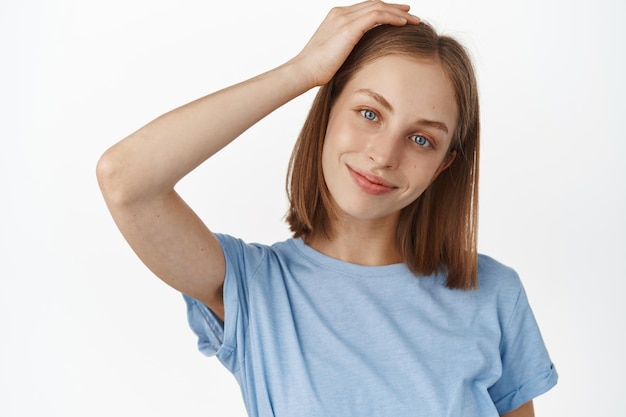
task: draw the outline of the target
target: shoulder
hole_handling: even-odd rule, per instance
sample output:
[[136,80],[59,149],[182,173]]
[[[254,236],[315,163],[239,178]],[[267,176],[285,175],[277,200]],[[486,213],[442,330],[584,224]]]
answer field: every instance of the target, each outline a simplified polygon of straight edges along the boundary
[[479,292],[483,298],[489,300],[496,309],[498,318],[503,331],[507,333],[509,338],[519,331],[525,334],[538,334],[537,326],[534,317],[522,280],[514,269],[499,262],[490,257],[483,255],[479,255],[478,269],[479,273]]
[[511,315],[515,309],[520,299],[525,296],[522,282],[518,274],[513,268],[502,263],[486,255],[480,254],[478,257],[478,278],[479,286],[477,291],[482,301],[493,305],[498,311],[501,318],[505,319]]
[[489,256],[482,254],[478,254],[478,272],[479,290],[488,290],[505,291],[510,290],[518,292],[521,286],[521,281],[519,276],[513,268],[502,263]]

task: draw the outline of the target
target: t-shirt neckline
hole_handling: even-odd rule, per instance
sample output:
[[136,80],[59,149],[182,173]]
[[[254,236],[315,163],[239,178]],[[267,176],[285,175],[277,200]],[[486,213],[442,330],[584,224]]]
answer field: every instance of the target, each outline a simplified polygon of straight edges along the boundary
[[298,251],[315,263],[327,268],[346,274],[361,276],[388,276],[391,274],[410,273],[408,269],[404,263],[398,263],[386,265],[375,266],[371,266],[356,264],[344,261],[331,257],[320,252],[306,244],[301,238],[294,238],[290,241]]

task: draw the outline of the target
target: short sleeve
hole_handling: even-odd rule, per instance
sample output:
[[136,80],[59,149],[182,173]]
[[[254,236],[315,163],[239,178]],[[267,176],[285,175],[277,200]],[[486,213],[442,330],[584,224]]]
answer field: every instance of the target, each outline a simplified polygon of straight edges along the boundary
[[246,331],[248,324],[248,292],[249,284],[265,255],[262,246],[247,244],[241,240],[227,235],[215,234],[221,245],[226,265],[226,270],[223,293],[225,313],[224,322],[218,317],[205,305],[199,301],[183,293],[183,297],[187,305],[187,317],[190,327],[198,338],[198,349],[207,356],[216,356],[232,372],[236,372],[240,361],[238,346],[243,346],[245,342]]
[[536,397],[546,392],[557,383],[558,375],[548,353],[531,309],[524,289],[520,284],[516,303],[508,323],[504,323],[500,350],[502,365],[502,374],[500,379],[488,390],[500,414],[512,411]]
[[187,305],[187,317],[190,327],[198,338],[198,349],[207,356],[215,356],[223,343],[224,329],[224,324],[208,307],[199,301],[183,293],[183,297]]

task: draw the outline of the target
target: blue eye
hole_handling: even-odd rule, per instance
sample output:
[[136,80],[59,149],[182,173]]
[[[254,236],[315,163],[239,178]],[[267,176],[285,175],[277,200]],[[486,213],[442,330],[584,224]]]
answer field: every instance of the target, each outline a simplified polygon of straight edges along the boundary
[[361,110],[360,112],[363,117],[368,120],[373,121],[377,119],[377,117],[376,113],[371,110],[367,109],[363,109],[365,110]]
[[422,147],[428,147],[432,146],[430,141],[425,137],[421,135],[413,135],[409,137],[412,140],[418,145]]

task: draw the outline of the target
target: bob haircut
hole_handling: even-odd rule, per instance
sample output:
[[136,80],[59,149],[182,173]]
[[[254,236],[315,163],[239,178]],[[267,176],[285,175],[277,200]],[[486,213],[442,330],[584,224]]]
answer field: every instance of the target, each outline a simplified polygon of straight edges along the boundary
[[286,218],[294,237],[306,240],[314,236],[332,237],[331,220],[336,218],[336,207],[324,180],[321,161],[324,141],[331,108],[347,82],[363,67],[377,58],[389,55],[400,55],[432,60],[441,64],[454,89],[458,114],[457,124],[449,150],[449,157],[454,155],[454,160],[415,201],[401,210],[396,233],[398,247],[406,265],[415,275],[429,275],[439,272],[447,274],[447,288],[465,290],[478,288],[477,273],[478,172],[479,152],[479,103],[475,75],[471,60],[465,48],[452,37],[438,35],[430,25],[423,22],[418,25],[393,26],[379,25],[367,31],[329,83],[319,89],[295,146],[289,163],[287,189],[290,206]]

